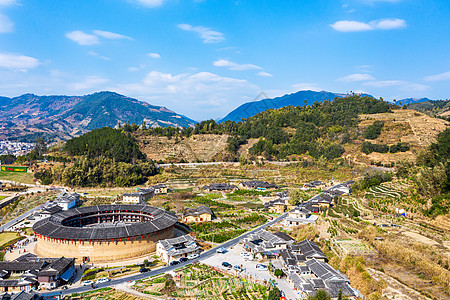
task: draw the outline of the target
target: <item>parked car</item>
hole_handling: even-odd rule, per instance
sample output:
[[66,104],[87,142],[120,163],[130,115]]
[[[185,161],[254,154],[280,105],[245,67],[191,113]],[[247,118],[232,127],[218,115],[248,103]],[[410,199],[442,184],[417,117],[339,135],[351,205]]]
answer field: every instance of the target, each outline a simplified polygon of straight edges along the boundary
[[257,264],[256,267],[256,269],[261,270],[266,270],[269,268],[265,265],[261,264]]
[[169,265],[172,266],[179,264],[179,261],[171,261]]
[[226,249],[223,247],[219,247],[216,251],[217,253],[221,253],[222,254],[226,252]]
[[199,256],[199,254],[195,253],[196,254],[192,254],[188,256],[188,259],[191,260],[197,259]]
[[233,269],[237,271],[238,272],[242,272],[244,269],[237,265],[233,266]]
[[185,262],[189,260],[188,259],[187,257],[183,257],[179,259],[180,264],[181,262]]
[[150,269],[143,267],[141,267],[139,271],[140,273],[144,273],[150,271]]
[[227,269],[231,269],[232,267],[232,265],[230,263],[226,262],[222,262],[222,266],[226,268]]
[[94,282],[90,280],[86,280],[88,281],[84,281],[80,284],[83,286],[88,286],[93,284]]
[[106,282],[110,281],[110,279],[106,277],[102,278],[101,278],[96,281],[96,284],[106,283]]

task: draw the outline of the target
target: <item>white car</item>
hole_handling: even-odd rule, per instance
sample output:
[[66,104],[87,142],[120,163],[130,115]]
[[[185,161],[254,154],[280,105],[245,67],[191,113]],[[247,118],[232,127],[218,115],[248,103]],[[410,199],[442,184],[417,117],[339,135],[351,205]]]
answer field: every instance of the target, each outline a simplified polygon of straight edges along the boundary
[[80,284],[83,286],[88,286],[93,284],[94,282],[90,280],[86,280],[88,281],[84,281]]
[[266,270],[269,268],[265,265],[261,264],[257,264],[256,267],[256,269],[261,270]]
[[102,278],[101,278],[96,281],[96,285],[97,284],[105,283],[110,281],[110,279],[106,277]]
[[199,254],[195,253],[196,254],[192,254],[188,256],[188,259],[191,260],[197,259],[199,256]]
[[219,247],[216,251],[217,253],[221,253],[222,254],[226,252],[226,249],[223,247]]

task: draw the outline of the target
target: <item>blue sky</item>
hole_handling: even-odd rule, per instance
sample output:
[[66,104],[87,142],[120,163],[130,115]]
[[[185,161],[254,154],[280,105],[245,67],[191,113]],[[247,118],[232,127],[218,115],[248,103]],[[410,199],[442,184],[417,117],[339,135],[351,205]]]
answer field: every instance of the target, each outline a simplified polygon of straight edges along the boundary
[[25,93],[82,95],[103,90],[110,90],[154,104],[163,106],[198,120],[222,117],[244,102],[251,101],[261,92],[273,97],[306,89],[340,92],[365,92],[388,100],[412,97],[428,97],[432,99],[448,99],[450,89],[450,1],[400,0],[358,0],[310,1],[288,0],[278,1],[174,0],[38,0],[0,0],[0,95],[13,97]]

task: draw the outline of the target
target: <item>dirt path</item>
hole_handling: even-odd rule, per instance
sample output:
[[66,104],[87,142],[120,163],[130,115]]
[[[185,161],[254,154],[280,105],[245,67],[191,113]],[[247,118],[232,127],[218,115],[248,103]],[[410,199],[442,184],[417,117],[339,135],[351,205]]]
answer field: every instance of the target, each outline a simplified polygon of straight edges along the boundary
[[383,296],[389,299],[400,299],[405,300],[410,299],[417,300],[428,299],[415,290],[410,288],[404,284],[380,271],[371,268],[367,268],[368,273],[375,279],[379,280],[383,279],[387,284],[387,288],[383,290]]
[[142,293],[135,290],[124,284],[120,284],[113,287],[117,290],[131,294],[135,296],[140,297],[146,299],[148,299],[161,300],[166,298],[163,298],[147,294]]

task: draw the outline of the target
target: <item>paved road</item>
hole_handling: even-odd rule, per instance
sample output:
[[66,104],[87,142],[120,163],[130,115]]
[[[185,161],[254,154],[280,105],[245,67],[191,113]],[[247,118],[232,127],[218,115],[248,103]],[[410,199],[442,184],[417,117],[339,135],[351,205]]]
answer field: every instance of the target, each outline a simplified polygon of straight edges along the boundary
[[[256,231],[272,225],[278,222],[287,216],[288,213],[284,213],[284,214],[271,221],[264,224],[240,236],[226,242],[216,247],[202,253],[197,260],[189,261],[173,266],[168,266],[149,271],[150,272],[144,273],[136,274],[112,280],[106,283],[96,285],[96,289],[103,288],[125,283],[128,281],[139,280],[175,270],[179,268],[190,264],[207,258],[215,254],[218,247],[228,248],[236,244],[243,238]],[[79,286],[77,287],[70,288],[61,291],[65,295],[69,295],[75,293],[80,293],[93,290],[90,286]],[[47,294],[43,294],[44,297]]]
[[4,225],[0,226],[0,232],[1,232],[18,223],[25,219],[36,211],[42,208],[43,206],[43,204],[42,204],[30,210],[14,219],[8,222]]

